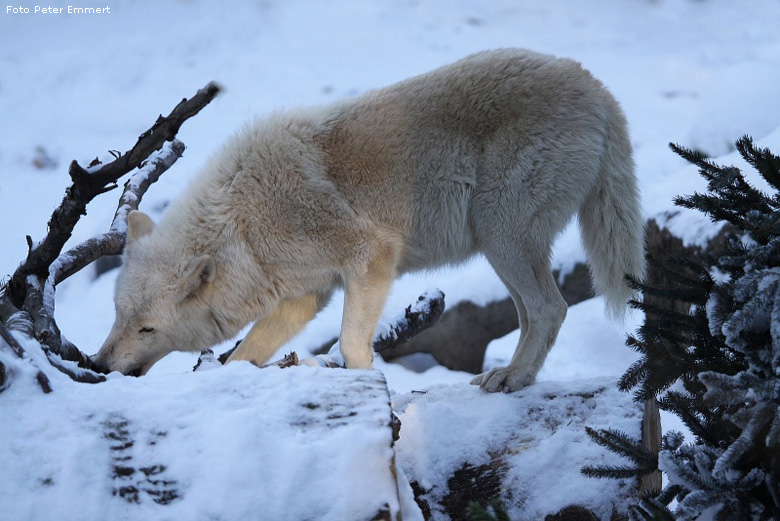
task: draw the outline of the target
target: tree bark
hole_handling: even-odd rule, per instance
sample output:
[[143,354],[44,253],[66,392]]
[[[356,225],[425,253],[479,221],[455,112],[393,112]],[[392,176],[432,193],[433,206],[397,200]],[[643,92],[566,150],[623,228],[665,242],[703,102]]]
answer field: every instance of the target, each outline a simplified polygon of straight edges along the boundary
[[[645,401],[645,408],[642,423],[642,446],[646,449],[656,454],[660,454],[662,433],[660,414],[657,401],[654,397]],[[642,477],[639,484],[639,491],[642,496],[649,494],[656,495],[662,490],[662,474],[660,470],[657,470]]]

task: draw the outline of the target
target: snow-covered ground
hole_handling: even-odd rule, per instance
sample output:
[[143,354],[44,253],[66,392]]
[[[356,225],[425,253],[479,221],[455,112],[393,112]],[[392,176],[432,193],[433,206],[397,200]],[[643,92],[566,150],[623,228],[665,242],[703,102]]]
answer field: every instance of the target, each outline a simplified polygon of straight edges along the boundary
[[[271,0],[169,0],[116,2],[107,14],[35,14],[35,3],[22,0],[30,15],[0,10],[0,259],[0,275],[10,274],[27,251],[24,236],[41,239],[49,216],[69,182],[66,166],[73,158],[86,165],[93,157],[110,158],[108,150],[127,150],[160,113],[166,113],[181,99],[214,79],[226,89],[206,110],[184,125],[179,137],[188,147],[184,157],[148,192],[142,207],[157,219],[209,155],[243,122],[279,107],[328,103],[420,73],[484,48],[523,47],[578,59],[607,85],[624,107],[629,120],[646,215],[655,216],[672,208],[672,196],[704,189],[695,171],[666,148],[669,141],[704,150],[724,162],[743,164],[731,153],[733,141],[746,132],[776,151],[780,148],[780,4],[775,0],[745,2],[676,0],[578,1],[517,0],[301,1]],[[621,374],[634,358],[622,342],[642,319],[632,315],[622,326],[605,321],[598,299],[574,306],[539,379],[560,382]],[[87,269],[58,287],[56,316],[65,335],[89,354],[97,350],[113,322],[112,291],[115,271],[96,279]],[[450,306],[463,298],[482,303],[506,296],[505,289],[484,260],[478,259],[456,268],[404,277],[395,284],[386,309],[390,315],[413,301],[425,288],[442,288]],[[456,396],[471,377],[436,366],[421,373],[379,361],[376,366],[385,373],[395,403],[406,404],[412,391],[446,383]],[[286,348],[302,353],[337,335],[341,310],[340,295]],[[94,202],[74,232],[73,244],[106,230],[115,210],[116,198],[106,194]],[[689,242],[701,242],[714,228],[700,215],[680,211],[667,224]],[[555,248],[554,264],[565,269],[584,258],[575,226],[564,231]],[[175,354],[160,362],[150,376],[163,383],[167,374],[188,372],[195,361],[190,354]],[[488,351],[486,365],[501,363],[512,353],[517,333],[493,342]],[[8,432],[23,433],[50,411],[33,408],[14,420],[20,423]],[[37,466],[45,446],[11,454]],[[17,478],[0,468],[0,487]],[[105,7],[105,3],[83,0],[77,7]],[[42,491],[32,487],[26,502]],[[571,476],[559,479],[581,479],[574,468]]]

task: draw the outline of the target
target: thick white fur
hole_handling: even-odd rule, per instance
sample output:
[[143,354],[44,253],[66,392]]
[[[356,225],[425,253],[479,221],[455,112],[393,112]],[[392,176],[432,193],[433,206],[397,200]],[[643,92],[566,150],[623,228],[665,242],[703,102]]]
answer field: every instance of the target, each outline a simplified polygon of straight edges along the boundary
[[280,112],[246,127],[227,142],[157,227],[141,212],[130,215],[125,264],[116,286],[117,320],[96,361],[120,372],[144,371],[172,350],[199,350],[231,337],[252,320],[257,322],[230,359],[264,362],[323,307],[336,286],[346,289],[340,346],[349,367],[363,368],[372,366],[371,338],[393,279],[401,273],[460,262],[481,251],[506,285],[517,307],[523,335],[511,363],[474,379],[487,391],[514,390],[531,383],[554,342],[567,308],[551,275],[549,257],[553,240],[574,214],[578,214],[596,290],[604,294],[609,312],[618,316],[631,294],[623,275],[643,276],[643,228],[631,150],[624,114],[607,90],[576,62],[521,50],[499,50],[479,53],[429,73],[325,108]]

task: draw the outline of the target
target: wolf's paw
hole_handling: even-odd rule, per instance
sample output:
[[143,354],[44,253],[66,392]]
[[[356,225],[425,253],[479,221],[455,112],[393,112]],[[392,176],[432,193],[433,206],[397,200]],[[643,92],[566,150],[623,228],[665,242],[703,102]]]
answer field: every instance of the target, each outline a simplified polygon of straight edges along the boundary
[[527,374],[522,371],[514,370],[508,367],[497,367],[477,376],[471,380],[471,385],[479,385],[485,392],[511,392],[519,390],[533,382],[533,377]]

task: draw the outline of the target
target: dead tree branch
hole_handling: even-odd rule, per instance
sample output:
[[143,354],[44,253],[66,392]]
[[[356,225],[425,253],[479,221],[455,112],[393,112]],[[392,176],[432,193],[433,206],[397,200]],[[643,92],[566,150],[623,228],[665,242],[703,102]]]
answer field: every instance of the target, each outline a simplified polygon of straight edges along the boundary
[[[30,277],[30,287],[22,310],[15,309],[12,304],[6,303],[5,308],[14,310],[13,314],[9,317],[5,325],[9,330],[18,331],[28,336],[36,338],[41,345],[51,365],[78,382],[89,383],[95,383],[105,381],[105,377],[96,373],[91,370],[92,364],[91,359],[61,335],[60,331],[53,317],[53,307],[54,289],[49,280],[41,283],[34,277]],[[77,363],[75,368],[69,365],[65,360]]]
[[183,99],[167,117],[160,116],[153,126],[141,135],[132,149],[109,163],[96,165],[85,169],[74,160],[70,165],[69,173],[73,183],[67,190],[62,202],[54,211],[48,223],[49,232],[42,241],[34,245],[28,236],[29,251],[26,259],[14,273],[6,289],[6,294],[17,307],[22,307],[28,288],[27,280],[31,274],[42,280],[48,278],[49,268],[59,256],[66,241],[71,237],[72,231],[80,217],[85,214],[87,204],[98,195],[114,188],[119,178],[140,166],[143,161],[162,147],[165,142],[174,139],[182,123],[196,114],[216,96],[220,89],[215,83],[209,83],[190,99]]
[[[89,369],[92,364],[90,359],[64,337],[58,336],[56,340],[60,346],[60,355],[54,354],[49,346],[38,340],[50,364],[61,372],[67,375],[75,381],[85,383],[96,383],[105,381],[105,377]],[[6,326],[8,330],[19,332],[29,337],[36,337],[36,326],[35,319],[26,311],[17,311],[7,319]],[[52,326],[56,328],[56,323]]]
[[[126,235],[126,218],[130,210],[136,209],[146,190],[184,153],[184,144],[174,138],[183,122],[195,115],[219,93],[219,86],[210,82],[190,99],[183,99],[167,117],[160,116],[152,127],[141,135],[132,149],[124,154],[114,153],[115,160],[105,164],[96,164],[84,169],[74,160],[68,169],[72,182],[61,203],[54,211],[49,221],[48,232],[42,241],[34,245],[31,238],[27,237],[29,249],[27,257],[0,292],[0,311],[4,318],[17,311],[27,315],[32,326],[32,334],[42,345],[51,364],[75,380],[94,383],[106,378],[91,371],[91,359],[72,344],[63,338],[54,318],[55,285],[102,256],[120,253],[124,247]],[[97,196],[116,187],[118,179],[135,169],[139,169],[126,184],[110,229],[107,233],[84,242],[66,253],[61,252],[81,215],[86,215],[86,205]],[[75,368],[63,360],[77,362]]]
[[50,272],[56,285],[101,257],[120,254],[124,248],[125,240],[127,215],[132,210],[137,210],[140,202],[149,187],[182,156],[186,146],[180,141],[175,139],[171,142],[165,144],[158,154],[152,156],[142,163],[140,168],[125,184],[113,222],[108,231],[101,235],[87,240],[60,256]]
[[379,352],[390,349],[407,341],[414,336],[436,324],[444,311],[445,306],[444,293],[439,290],[435,290],[422,294],[415,303],[410,305],[406,308],[403,316],[396,317],[388,326],[387,331],[382,332],[374,339],[373,348],[375,352]]

